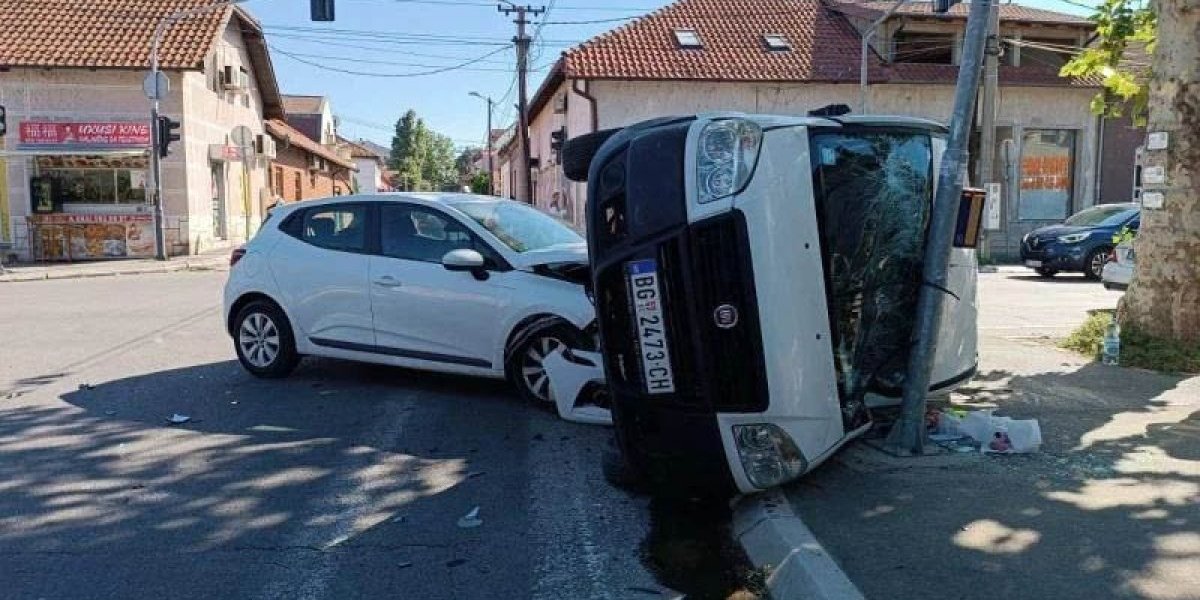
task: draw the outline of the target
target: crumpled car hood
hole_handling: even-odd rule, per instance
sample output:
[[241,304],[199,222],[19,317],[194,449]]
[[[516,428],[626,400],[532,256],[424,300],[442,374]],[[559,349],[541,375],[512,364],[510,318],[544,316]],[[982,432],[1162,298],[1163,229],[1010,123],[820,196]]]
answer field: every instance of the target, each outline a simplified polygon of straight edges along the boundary
[[587,247],[585,242],[571,245],[554,246],[549,248],[521,253],[511,261],[514,267],[528,270],[536,266],[563,263],[576,263],[586,265],[588,261]]

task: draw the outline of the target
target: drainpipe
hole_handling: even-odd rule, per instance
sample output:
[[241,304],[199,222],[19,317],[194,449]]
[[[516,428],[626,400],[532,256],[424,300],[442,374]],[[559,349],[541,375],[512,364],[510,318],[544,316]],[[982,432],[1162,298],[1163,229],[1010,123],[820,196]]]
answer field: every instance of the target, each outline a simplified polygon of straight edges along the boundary
[[870,41],[877,32],[878,28],[909,0],[898,0],[886,13],[874,21],[862,35],[860,74],[860,91],[859,112],[863,114],[867,113],[868,60],[870,51]]
[[[590,107],[589,111],[591,119],[591,132],[599,131],[598,122],[597,100],[588,90],[588,81],[576,79],[572,81],[572,91],[581,97],[588,101]],[[580,82],[586,86],[582,89],[579,86]]]

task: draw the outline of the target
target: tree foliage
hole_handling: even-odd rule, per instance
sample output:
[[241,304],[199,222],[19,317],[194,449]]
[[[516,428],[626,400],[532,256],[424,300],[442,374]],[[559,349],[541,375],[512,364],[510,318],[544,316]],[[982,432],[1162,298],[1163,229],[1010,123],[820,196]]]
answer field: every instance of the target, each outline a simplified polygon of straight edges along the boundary
[[[1150,67],[1148,60],[1157,42],[1157,21],[1154,13],[1146,0],[1103,0],[1091,18],[1096,24],[1097,41],[1073,57],[1061,70],[1060,75],[1067,77],[1093,77],[1101,79],[1104,90],[1093,99],[1091,106],[1093,113],[1108,116],[1121,116],[1127,109],[1136,124],[1145,124],[1148,103]],[[1130,52],[1131,47],[1142,50],[1136,53]]]
[[399,189],[407,191],[429,191],[454,189],[457,183],[454,147],[451,139],[429,129],[413,110],[408,110],[396,123],[389,165],[396,173],[395,182]]

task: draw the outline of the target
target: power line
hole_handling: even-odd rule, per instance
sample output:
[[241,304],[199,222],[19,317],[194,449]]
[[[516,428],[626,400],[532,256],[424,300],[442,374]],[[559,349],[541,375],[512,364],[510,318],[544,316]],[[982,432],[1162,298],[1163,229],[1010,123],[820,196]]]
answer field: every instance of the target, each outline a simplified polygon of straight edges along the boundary
[[282,50],[274,46],[268,45],[271,50],[288,57],[298,62],[329,71],[362,76],[386,78],[406,78],[432,75],[465,68],[486,58],[507,50],[507,48],[499,48],[474,59],[458,64],[420,72],[404,73],[379,73],[340,68],[315,62],[296,54]]
[[[511,68],[464,67],[456,65],[439,65],[366,59],[355,57],[305,53],[288,50],[291,57],[301,57],[334,61],[343,61],[364,64],[411,67],[431,69],[439,69],[445,67],[450,67],[460,70],[476,72],[511,72]],[[281,50],[276,46],[271,47],[275,50]]]
[[[330,38],[276,33],[272,34],[272,38],[283,38],[287,40],[295,40],[299,42],[309,42],[318,43],[323,46],[330,46],[364,50],[374,52],[393,54],[423,58],[427,58],[451,60],[462,60],[469,57],[459,55],[455,56],[440,54],[431,54],[385,47],[340,42]],[[511,65],[511,60],[485,60],[480,63],[503,65]],[[472,48],[478,46],[473,44]]]

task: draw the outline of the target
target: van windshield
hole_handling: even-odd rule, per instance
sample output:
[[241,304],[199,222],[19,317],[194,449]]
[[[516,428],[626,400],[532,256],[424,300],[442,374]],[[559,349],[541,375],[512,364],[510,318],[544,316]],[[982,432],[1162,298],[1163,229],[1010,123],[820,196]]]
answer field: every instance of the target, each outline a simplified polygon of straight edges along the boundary
[[865,394],[869,391],[895,390],[903,383],[922,266],[925,237],[933,192],[933,150],[930,133],[872,128],[816,132],[811,137],[813,184],[821,238],[834,356],[844,420],[852,428],[865,420]]

